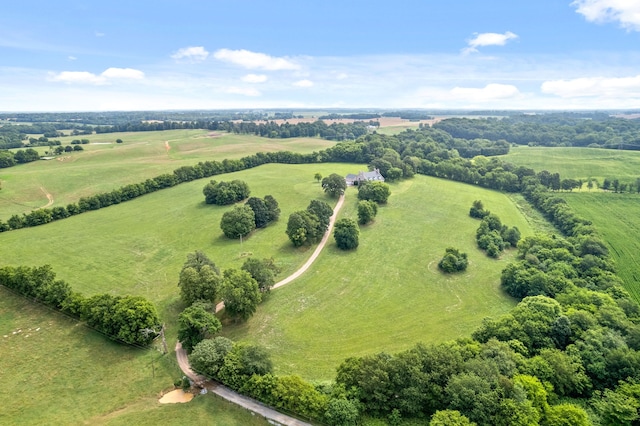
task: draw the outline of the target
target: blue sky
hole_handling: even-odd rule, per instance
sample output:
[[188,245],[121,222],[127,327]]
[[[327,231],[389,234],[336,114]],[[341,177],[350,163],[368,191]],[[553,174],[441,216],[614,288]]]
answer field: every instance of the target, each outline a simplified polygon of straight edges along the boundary
[[477,0],[376,2],[355,0],[313,2],[278,0],[145,1],[21,0],[0,6],[0,111],[85,111],[241,108],[343,108],[516,109],[640,109],[640,0]]

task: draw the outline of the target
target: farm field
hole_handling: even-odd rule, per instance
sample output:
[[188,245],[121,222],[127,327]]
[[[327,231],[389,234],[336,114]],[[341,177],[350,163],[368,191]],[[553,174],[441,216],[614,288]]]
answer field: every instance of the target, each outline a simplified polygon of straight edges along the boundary
[[619,150],[590,148],[562,148],[518,146],[511,148],[509,154],[499,157],[504,161],[512,163],[517,166],[524,166],[532,168],[537,172],[544,170],[554,173],[558,172],[562,178],[584,179],[585,183],[589,177],[597,179],[601,183],[606,178],[618,178],[621,182],[634,183],[640,175],[640,152]]
[[636,300],[640,303],[640,231],[637,225],[637,219],[640,215],[640,197],[636,194],[618,194],[601,192],[595,193],[583,193],[577,194],[563,194],[563,196],[576,213],[592,221],[608,246],[612,257],[615,261],[618,274],[623,280],[626,288]]
[[[181,166],[196,164],[201,161],[239,158],[259,152],[288,151],[307,153],[333,146],[335,142],[314,138],[269,139],[248,135],[238,135],[202,130],[171,130],[165,131],[99,134],[59,138],[63,145],[74,139],[88,138],[92,143],[81,146],[85,151],[64,154],[51,161],[39,161],[0,170],[0,180],[2,187],[0,194],[0,219],[7,220],[12,214],[21,214],[43,206],[65,206],[71,202],[75,202],[81,197],[112,190],[126,184],[141,182],[149,178],[165,173],[169,173]],[[49,147],[38,147],[38,151],[43,154]],[[114,143],[117,138],[124,140],[123,144]],[[47,193],[52,198],[53,204],[49,200]]]
[[115,344],[101,335],[80,325],[75,321],[0,288],[0,331],[2,362],[0,366],[0,422],[5,425],[12,424],[158,424],[161,418],[163,424],[183,424],[186,415],[195,422],[217,425],[244,424],[251,426],[266,425],[266,421],[211,395],[197,397],[189,404],[162,405],[157,402],[161,392],[172,387],[173,380],[180,377],[180,372],[170,355],[163,356],[156,350],[144,351]]

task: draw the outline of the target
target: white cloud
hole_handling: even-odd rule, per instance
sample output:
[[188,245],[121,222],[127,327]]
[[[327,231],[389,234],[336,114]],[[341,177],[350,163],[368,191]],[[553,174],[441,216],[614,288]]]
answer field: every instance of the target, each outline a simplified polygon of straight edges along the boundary
[[205,61],[209,55],[209,52],[202,46],[191,46],[189,47],[182,48],[175,52],[171,57],[176,60],[181,60],[185,59],[193,63]]
[[97,32],[96,30],[95,35],[97,37],[104,37],[106,34],[102,32]]
[[483,88],[454,87],[449,93],[455,98],[472,102],[477,102],[492,101],[502,99],[514,98],[520,95],[518,88],[512,85],[498,84],[493,83],[487,85]]
[[75,83],[80,84],[102,85],[109,84],[111,80],[128,80],[130,79],[139,80],[144,78],[144,74],[142,71],[130,68],[115,68],[109,68],[99,75],[84,71],[65,71],[51,75],[50,79],[53,81],[57,81],[71,84]]
[[73,56],[68,56],[68,58],[67,59],[71,61],[73,61],[77,60],[77,57]]
[[262,53],[252,52],[244,49],[238,50],[220,49],[214,53],[214,57],[219,60],[241,66],[250,69],[262,69],[270,71],[283,70],[296,70],[300,68],[300,66],[286,58],[273,57]]
[[267,81],[267,76],[265,75],[259,74],[261,75],[255,74],[249,74],[242,77],[242,81],[249,83],[262,83]]
[[239,94],[241,95],[254,97],[261,96],[261,92],[256,89],[252,87],[239,87],[231,86],[233,87],[228,87],[225,91],[230,94]]
[[102,73],[101,76],[107,79],[144,79],[144,74],[142,71],[130,68],[115,68],[111,67],[113,68],[109,68]]
[[578,78],[569,80],[556,80],[542,82],[541,89],[542,93],[552,94],[563,98],[584,97],[614,97],[623,98],[636,97],[640,96],[640,75],[630,77],[613,78],[595,77]]
[[293,83],[293,86],[305,88],[312,87],[314,86],[314,82],[307,79],[302,79],[304,80],[300,80]]
[[503,34],[495,33],[484,33],[478,34],[472,39],[468,41],[468,46],[461,51],[466,54],[476,52],[478,51],[477,47],[492,46],[504,46],[509,40],[514,39],[519,37],[512,32],[508,31]]
[[599,23],[612,22],[619,22],[620,26],[628,30],[640,31],[640,3],[636,0],[574,0],[571,5],[577,7],[577,12],[583,15],[587,21]]

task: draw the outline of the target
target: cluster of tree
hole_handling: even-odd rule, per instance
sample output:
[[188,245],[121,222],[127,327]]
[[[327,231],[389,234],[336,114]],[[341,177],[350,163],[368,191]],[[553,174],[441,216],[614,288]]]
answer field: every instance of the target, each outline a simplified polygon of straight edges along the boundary
[[14,166],[18,164],[22,164],[32,162],[41,159],[37,151],[31,148],[28,148],[24,150],[19,150],[15,152],[7,151],[0,151],[0,168],[5,168]]
[[636,150],[640,149],[640,140],[638,136],[640,128],[640,120],[619,118],[601,113],[551,113],[531,115],[515,115],[503,118],[454,118],[446,119],[434,124],[434,128],[443,130],[455,138],[473,139],[480,138],[496,141],[502,140],[520,145],[561,146],[583,146]]
[[90,140],[88,139],[75,139],[71,141],[72,146],[73,145],[88,144],[90,143]]
[[[605,178],[602,183],[601,189],[618,193],[633,192],[640,193],[640,178],[637,178],[635,182],[622,182],[616,178]],[[587,184],[589,189],[593,187],[593,181],[590,179]],[[591,182],[592,184],[590,187],[589,182]]]
[[391,193],[389,185],[383,182],[377,181],[370,181],[366,182],[363,182],[358,185],[358,199],[365,201],[371,201],[380,204],[386,204]]
[[205,196],[205,201],[207,204],[226,205],[232,204],[245,199],[249,196],[250,190],[246,182],[239,180],[234,180],[229,182],[225,181],[216,182],[214,179],[203,188],[203,193]]
[[238,134],[252,134],[258,136],[270,138],[316,137],[318,137],[329,140],[354,140],[363,135],[366,135],[369,131],[369,124],[362,121],[358,121],[351,123],[334,123],[327,125],[323,120],[318,120],[314,122],[302,122],[295,124],[286,123],[278,124],[272,121],[263,123],[261,122],[230,122],[218,123],[218,130],[222,130]]
[[287,235],[295,247],[314,244],[319,242],[327,230],[333,210],[326,202],[317,200],[312,200],[306,210],[297,211],[292,213],[289,217],[286,231]]
[[358,405],[345,397],[343,389],[330,386],[313,385],[298,376],[292,375],[283,376],[272,374],[273,366],[268,353],[263,347],[233,342],[225,337],[202,340],[196,345],[189,357],[191,367],[196,371],[220,382],[231,388],[282,411],[294,413],[302,417],[319,421],[331,425],[355,425],[359,417]]
[[225,270],[222,274],[213,261],[200,251],[187,254],[187,259],[180,272],[178,285],[180,289],[181,298],[189,307],[198,301],[213,305],[220,300],[224,302],[226,312],[233,318],[246,319],[255,313],[257,306],[262,300],[262,294],[267,293],[275,282],[275,277],[280,271],[272,259],[256,259],[250,258],[245,261],[240,270],[234,269]]
[[469,215],[474,218],[483,219],[489,215],[490,211],[485,209],[483,204],[481,200],[476,200],[472,203],[472,207],[470,208]]
[[438,264],[439,269],[440,269],[446,273],[450,273],[459,272],[466,270],[468,263],[468,258],[467,253],[461,252],[458,249],[451,247],[445,249],[445,254]]
[[132,345],[144,346],[149,344],[157,335],[160,328],[160,323],[155,306],[141,296],[114,296],[107,294],[96,295],[88,298],[79,293],[72,290],[69,284],[62,280],[57,280],[50,264],[39,267],[13,266],[0,267],[0,284],[26,297],[37,301],[85,322],[89,326],[115,340]]
[[516,247],[521,235],[517,227],[510,228],[502,223],[497,215],[489,213],[482,220],[479,227],[476,232],[476,240],[479,248],[486,251],[487,255],[493,258],[497,258],[504,249],[510,247]]
[[398,117],[402,119],[412,120],[412,121],[433,119],[433,118],[428,112],[417,110],[402,110],[398,111],[390,111],[382,113],[382,117]]
[[267,195],[264,200],[256,197],[250,197],[243,206],[234,206],[233,210],[225,212],[222,216],[221,220],[220,227],[227,238],[235,239],[245,237],[257,228],[265,228],[270,222],[279,219],[280,210],[277,202],[273,196]]
[[72,152],[83,151],[84,149],[82,146],[78,145],[70,146],[72,145],[68,145],[64,146],[58,146],[51,152],[48,153],[51,154],[59,155],[65,152],[67,153]]
[[254,214],[254,218],[255,228],[264,228],[270,223],[279,219],[280,211],[279,204],[272,195],[266,195],[263,200],[257,197],[250,197],[245,204],[251,208]]
[[62,144],[59,140],[51,140],[47,137],[46,136],[42,136],[38,138],[37,139],[33,137],[29,138],[28,143],[27,145],[31,147],[40,146],[57,146]]

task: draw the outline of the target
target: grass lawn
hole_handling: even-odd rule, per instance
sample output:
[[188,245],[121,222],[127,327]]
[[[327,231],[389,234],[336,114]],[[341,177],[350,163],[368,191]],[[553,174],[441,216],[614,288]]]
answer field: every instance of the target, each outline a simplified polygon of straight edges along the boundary
[[636,194],[620,194],[600,192],[596,193],[583,193],[577,194],[562,194],[565,199],[576,213],[592,221],[610,249],[610,253],[615,261],[618,274],[623,280],[626,288],[636,300],[640,303],[640,230],[637,225],[637,219],[640,215],[640,196]]
[[[65,206],[71,202],[75,202],[81,197],[112,190],[126,184],[137,183],[158,175],[171,172],[180,166],[196,164],[201,161],[243,157],[257,152],[288,151],[307,153],[333,146],[335,142],[314,138],[269,139],[248,135],[238,135],[202,130],[173,130],[152,132],[116,133],[58,138],[64,144],[70,143],[72,139],[88,138],[92,143],[82,146],[85,151],[64,154],[51,161],[39,161],[0,170],[0,219],[6,221],[11,215],[24,213],[48,204],[47,193],[52,195],[54,202],[50,207]],[[49,147],[38,147],[39,152],[43,154]],[[114,143],[117,138],[124,140],[123,144]],[[166,148],[167,141],[170,149]]]
[[[256,342],[270,348],[278,373],[298,374],[308,379],[332,379],[337,366],[344,358],[383,351],[394,352],[408,348],[419,342],[439,342],[470,335],[484,317],[502,315],[516,304],[499,289],[499,274],[514,253],[509,253],[497,261],[489,258],[475,247],[475,233],[479,223],[467,215],[474,199],[482,199],[486,207],[500,216],[505,224],[518,226],[525,237],[533,231],[516,206],[506,195],[472,186],[418,175],[411,180],[392,185],[392,195],[387,206],[380,208],[375,223],[362,228],[359,248],[352,252],[339,251],[332,239],[313,268],[295,282],[274,292],[246,324],[225,327],[222,333],[232,338]],[[449,245],[468,253],[471,264],[464,274],[444,275],[438,271],[437,264]],[[356,218],[357,192],[350,187],[341,216]]]
[[590,177],[596,179],[601,184],[605,178],[617,178],[624,183],[634,183],[640,175],[640,152],[606,149],[584,148],[559,148],[519,146],[510,148],[510,153],[499,157],[504,161],[512,163],[518,166],[524,166],[532,168],[537,172],[544,170],[554,173],[558,172],[562,178],[570,178],[586,180]]

